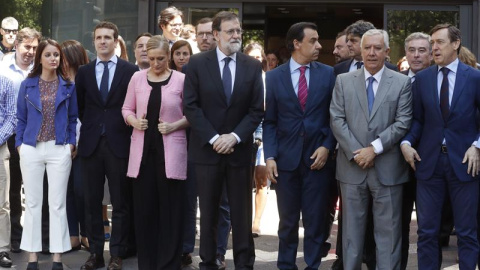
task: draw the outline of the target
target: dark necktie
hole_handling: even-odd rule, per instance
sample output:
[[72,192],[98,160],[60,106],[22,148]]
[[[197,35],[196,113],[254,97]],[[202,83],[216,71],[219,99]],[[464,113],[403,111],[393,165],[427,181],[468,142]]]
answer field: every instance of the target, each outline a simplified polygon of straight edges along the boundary
[[362,65],[363,67],[363,62],[360,61],[360,62],[355,63],[355,64],[357,68],[357,69],[361,69]]
[[440,91],[440,107],[443,118],[446,123],[449,113],[449,87],[448,74],[450,70],[445,67],[443,67],[440,69],[443,73],[443,78]]
[[233,60],[229,57],[225,57],[224,60],[225,64],[223,70],[223,76],[222,78],[225,95],[226,96],[227,104],[229,104],[232,92],[232,77],[229,65],[230,60]]
[[375,80],[376,79],[372,76],[371,75],[368,79],[368,86],[366,90],[367,92],[367,97],[369,113],[370,115],[373,106],[374,100],[373,83]]
[[109,73],[108,62],[110,61],[102,61],[100,62],[104,65],[104,69],[100,85],[100,93],[102,97],[104,103],[106,102],[108,94],[109,78]]
[[298,69],[300,70],[300,74],[298,86],[298,97],[300,105],[303,111],[305,110],[305,107],[307,99],[308,93],[308,88],[305,73],[307,66],[302,66]]

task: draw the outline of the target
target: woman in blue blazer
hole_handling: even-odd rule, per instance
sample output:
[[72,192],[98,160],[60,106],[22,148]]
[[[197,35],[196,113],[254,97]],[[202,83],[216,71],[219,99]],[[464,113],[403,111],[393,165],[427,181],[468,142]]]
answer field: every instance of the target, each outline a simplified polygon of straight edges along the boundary
[[49,249],[53,254],[53,269],[58,270],[63,268],[61,261],[61,254],[71,249],[67,222],[66,207],[66,193],[72,160],[71,155],[75,148],[76,141],[77,105],[75,86],[66,76],[63,54],[59,45],[56,41],[48,39],[41,42],[37,49],[32,72],[21,84],[17,104],[17,119],[16,146],[20,156],[20,165],[23,178],[26,206],[25,219],[20,249],[30,252],[27,270],[38,270],[38,259],[37,252],[42,251],[41,228],[43,178],[46,168],[48,177],[50,224],[50,245]]

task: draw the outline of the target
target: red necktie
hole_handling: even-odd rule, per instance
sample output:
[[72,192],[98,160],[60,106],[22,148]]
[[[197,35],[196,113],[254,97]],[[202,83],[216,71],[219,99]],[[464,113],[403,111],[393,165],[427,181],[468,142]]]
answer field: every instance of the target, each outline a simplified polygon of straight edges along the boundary
[[305,73],[307,66],[302,66],[298,69],[300,70],[300,74],[298,88],[298,97],[300,105],[303,111],[305,110],[306,100],[307,102],[308,90],[307,82],[306,80]]

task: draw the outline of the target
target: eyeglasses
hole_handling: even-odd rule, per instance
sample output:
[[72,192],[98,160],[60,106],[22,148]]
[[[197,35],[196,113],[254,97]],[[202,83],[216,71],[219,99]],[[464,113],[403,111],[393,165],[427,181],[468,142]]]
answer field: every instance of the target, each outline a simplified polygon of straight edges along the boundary
[[180,28],[184,26],[184,24],[182,23],[172,24],[168,23],[170,24],[167,24],[173,28]]
[[197,35],[198,37],[202,37],[202,39],[205,35],[208,39],[209,38],[213,36],[213,33],[211,32],[198,32]]
[[240,29],[231,29],[229,30],[221,30],[224,32],[228,35],[231,36],[235,35],[233,34],[236,33],[238,35],[242,35],[244,32],[244,30]]
[[18,33],[18,29],[9,29],[1,28],[8,34],[16,34]]

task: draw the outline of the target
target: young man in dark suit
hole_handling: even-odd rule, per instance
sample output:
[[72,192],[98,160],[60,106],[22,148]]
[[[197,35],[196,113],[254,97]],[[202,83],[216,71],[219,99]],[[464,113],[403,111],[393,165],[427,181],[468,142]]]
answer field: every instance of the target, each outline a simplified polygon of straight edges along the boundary
[[263,116],[263,87],[261,63],[250,57],[240,53],[242,29],[237,15],[231,12],[220,12],[215,17],[212,24],[213,34],[218,46],[215,50],[193,55],[190,59],[187,70],[184,91],[184,112],[191,126],[189,157],[195,164],[201,215],[200,222],[201,237],[200,244],[201,269],[219,269],[216,263],[217,247],[216,240],[220,197],[222,192],[223,185],[226,185],[227,195],[229,201],[233,236],[233,248],[235,269],[253,269],[255,251],[251,229],[252,207],[252,175],[251,171],[252,143],[252,134],[260,123]]
[[280,220],[278,232],[279,240],[279,248],[277,265],[278,269],[297,269],[296,260],[300,214],[305,228],[304,257],[308,269],[318,269],[321,263],[322,245],[328,231],[330,192],[332,184],[335,189],[334,169],[330,168],[332,161],[328,154],[335,150],[336,142],[330,129],[330,120],[329,107],[335,82],[335,76],[332,68],[316,61],[321,47],[316,24],[301,22],[292,25],[287,33],[287,46],[292,56],[288,62],[267,73],[266,78],[267,96],[266,110],[263,128],[264,151],[268,178],[276,183],[277,201]]
[[111,257],[108,270],[122,269],[122,257],[127,256],[128,238],[130,227],[130,202],[131,198],[126,177],[127,165],[129,153],[131,130],[124,122],[121,112],[127,89],[128,84],[133,73],[137,71],[137,67],[117,57],[114,52],[118,39],[118,31],[117,26],[109,22],[102,22],[94,28],[94,42],[97,53],[97,59],[80,68],[76,77],[79,112],[79,117],[82,123],[78,148],[78,154],[82,159],[86,208],[85,223],[90,246],[90,257],[80,269],[87,270],[100,268],[104,266],[103,252],[104,248],[104,242],[102,211],[103,188],[106,175],[109,181],[109,188],[113,210],[112,215],[112,233],[110,241],[110,249]]

